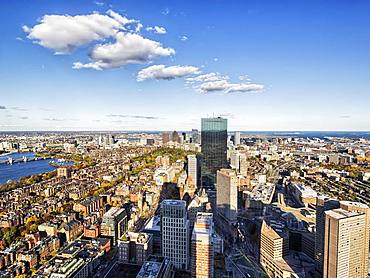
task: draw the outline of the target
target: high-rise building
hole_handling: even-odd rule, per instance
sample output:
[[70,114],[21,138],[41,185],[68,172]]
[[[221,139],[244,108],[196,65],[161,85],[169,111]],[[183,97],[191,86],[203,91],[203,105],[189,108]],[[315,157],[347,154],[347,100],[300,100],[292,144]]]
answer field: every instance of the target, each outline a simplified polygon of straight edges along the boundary
[[101,133],[98,138],[98,145],[101,146],[102,146],[104,141],[103,140],[103,136]]
[[189,265],[189,222],[187,218],[186,202],[181,200],[171,200],[163,200],[161,204],[161,231],[162,255],[171,261],[177,269],[187,270]]
[[238,172],[239,166],[239,162],[240,158],[239,160],[240,153],[238,152],[233,152],[232,154],[231,152],[230,159],[230,166],[232,169],[236,169]]
[[[366,214],[353,211],[348,211],[342,208],[340,208],[324,212],[326,216],[325,221],[324,256],[323,278],[366,278],[368,270],[368,247],[369,243],[367,235],[368,235],[367,216]],[[364,252],[367,248],[367,253]]]
[[315,245],[315,259],[316,269],[319,273],[323,274],[323,256],[324,249],[325,227],[325,213],[326,211],[338,208],[340,207],[339,201],[325,196],[318,196],[316,200],[316,222]]
[[181,135],[183,142],[187,142],[187,138],[188,140],[187,136],[188,137],[186,132],[182,132],[182,137]]
[[180,143],[180,137],[177,131],[173,131],[172,136],[172,141],[175,142]]
[[195,222],[191,240],[191,276],[197,278],[210,278],[214,277],[214,260],[213,237],[213,213],[198,213]]
[[222,216],[229,222],[235,222],[237,218],[237,207],[238,191],[237,186],[238,182],[237,177],[235,170],[231,169],[222,169],[217,171],[217,185],[216,189],[217,209],[218,213]]
[[[364,235],[365,239],[365,243],[370,243],[370,208],[366,205],[362,203],[357,202],[345,201],[341,201],[340,204],[340,208],[344,209],[350,212],[356,212],[361,214],[365,214],[365,218],[366,224],[365,222],[366,229]],[[363,254],[363,258],[365,258],[362,263],[364,264],[362,266],[365,274],[367,270],[369,262],[367,258],[368,258],[369,252],[369,244],[364,244],[363,248],[362,249]]]
[[192,133],[191,137],[192,139],[192,143],[200,144],[198,143],[200,143],[200,139],[199,132],[197,129],[192,129]]
[[239,158],[239,171],[238,173],[244,176],[247,176],[248,170],[248,165],[247,158],[245,154],[241,154]]
[[165,144],[169,142],[171,138],[170,137],[170,133],[166,132],[163,132],[162,135],[162,143]]
[[202,118],[201,123],[201,132],[202,154],[201,175],[201,179],[202,187],[209,189],[214,189],[214,185],[216,181],[216,173],[219,169],[228,167],[227,158],[227,119],[218,117],[216,118]]
[[107,141],[108,145],[113,145],[115,142],[115,137],[113,135],[109,134],[108,136],[107,134]]
[[[197,159],[196,155],[189,155],[187,156],[188,162],[188,166],[187,164],[188,172],[188,178],[191,182],[193,185],[197,186],[198,174],[197,175],[198,170],[198,166]],[[189,181],[188,183],[190,183]]]
[[188,213],[189,225],[190,229],[192,229],[196,220],[197,214],[201,212],[206,212],[206,207],[208,200],[208,198],[204,198],[200,197],[197,195],[195,195],[193,199],[190,202],[187,207]]
[[248,169],[246,155],[238,152],[235,152],[231,154],[230,161],[230,166],[234,169],[235,169],[238,174],[246,176],[247,174],[247,167]]
[[290,271],[286,271],[282,259],[289,254],[289,238],[288,234],[284,231],[279,232],[269,225],[263,220],[261,230],[260,255],[260,262],[262,266],[268,274],[270,278],[271,277],[285,278],[286,277],[299,277],[297,276],[292,276]]
[[101,234],[105,236],[108,236],[113,238],[113,244],[116,245],[118,238],[119,240],[122,236],[127,230],[127,222],[128,224],[127,214],[124,208],[113,207],[103,215],[101,227]]
[[240,140],[240,131],[236,131],[234,135],[234,144],[235,146],[240,145],[241,141]]

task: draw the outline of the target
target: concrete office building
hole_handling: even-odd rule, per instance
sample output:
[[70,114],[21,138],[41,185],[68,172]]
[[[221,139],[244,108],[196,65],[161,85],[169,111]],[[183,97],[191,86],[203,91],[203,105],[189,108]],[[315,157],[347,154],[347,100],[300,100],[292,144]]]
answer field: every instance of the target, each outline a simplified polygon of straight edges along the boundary
[[101,226],[101,234],[104,236],[108,236],[112,238],[113,240],[113,245],[117,245],[117,240],[121,238],[123,234],[127,231],[127,226],[128,218],[126,212],[124,208],[112,207],[110,210],[103,215]]
[[228,167],[227,156],[227,119],[219,117],[215,118],[201,118],[201,144],[202,152],[201,175],[201,179],[202,187],[213,190],[216,180],[216,174],[217,170]]
[[140,278],[173,278],[175,273],[173,265],[169,260],[169,259],[164,257],[158,256],[150,256],[147,261],[143,264],[137,276],[135,277]]
[[348,211],[342,208],[340,208],[324,212],[326,216],[325,221],[324,255],[323,278],[366,278],[368,270],[368,244],[369,246],[368,236],[367,215],[363,213],[352,211]]
[[[188,167],[187,165],[188,171],[188,180],[192,181],[191,182],[193,186],[194,184],[196,188],[197,187],[198,173],[198,164],[196,155],[188,155],[187,157],[188,163]],[[189,181],[187,182],[190,183]]]
[[240,137],[240,131],[236,131],[234,134],[234,144],[235,146],[240,145],[241,142]]
[[192,229],[196,220],[197,214],[200,212],[205,212],[206,210],[206,205],[208,201],[206,202],[201,198],[197,195],[195,195],[193,199],[190,202],[187,208],[188,212],[188,216],[190,229]]
[[139,233],[129,232],[125,235],[118,241],[118,261],[121,263],[130,263],[135,264],[142,265],[153,252],[153,234]]
[[247,162],[246,155],[238,152],[235,152],[231,154],[230,160],[230,164],[231,168],[235,169],[238,174],[245,176],[247,175],[247,169],[248,167]]
[[283,257],[289,255],[289,239],[288,234],[283,231],[279,232],[276,231],[263,220],[261,230],[260,253],[260,262],[265,271],[268,273],[269,277],[286,278],[295,277],[290,275],[293,273],[287,268]]
[[162,135],[162,143],[165,144],[169,142],[170,142],[171,138],[170,133],[166,132],[163,132]]
[[315,266],[314,261],[310,257],[303,253],[294,251],[291,253],[289,249],[290,243],[289,233],[284,224],[280,223],[273,219],[268,220],[263,220],[261,229],[260,254],[260,264],[267,273],[269,277],[280,278],[285,278],[312,277],[309,273],[313,273]]
[[195,222],[191,240],[191,276],[197,278],[210,278],[214,277],[214,259],[213,236],[213,213],[198,213]]
[[200,143],[200,139],[199,132],[197,129],[192,129],[191,138],[192,136],[192,143],[198,144]]
[[172,134],[172,142],[175,142],[180,143],[180,137],[177,131],[173,131]]
[[217,210],[220,215],[229,222],[235,222],[237,219],[237,207],[238,191],[237,186],[238,182],[237,177],[235,170],[229,169],[222,169],[217,172],[217,189],[216,187]]
[[161,239],[162,255],[170,260],[177,269],[187,270],[189,265],[189,222],[187,218],[186,202],[181,200],[171,200],[163,200],[161,204]]
[[317,271],[322,274],[324,265],[324,249],[325,227],[325,212],[334,209],[339,208],[339,201],[325,196],[318,196],[316,200],[316,222],[315,245],[315,262]]
[[324,196],[318,196],[316,202],[316,222],[315,245],[315,259],[316,269],[319,273],[323,274],[323,257],[324,249],[325,227],[325,212],[334,209],[339,208],[340,204],[338,200],[334,199]]

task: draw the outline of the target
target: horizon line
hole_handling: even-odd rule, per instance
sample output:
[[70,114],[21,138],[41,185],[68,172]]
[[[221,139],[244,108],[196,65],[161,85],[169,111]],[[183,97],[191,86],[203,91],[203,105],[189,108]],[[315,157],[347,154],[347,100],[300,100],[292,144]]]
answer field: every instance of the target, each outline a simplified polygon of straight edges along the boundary
[[[75,129],[77,130],[0,130],[0,133],[4,133],[25,132],[171,132],[175,131],[180,132],[190,132],[193,130],[178,130],[174,129],[170,130],[79,130]],[[347,132],[366,133],[370,133],[370,130],[226,130],[229,132],[291,132],[289,133],[296,132],[342,132],[349,133]],[[196,130],[200,131],[202,130],[198,129]]]

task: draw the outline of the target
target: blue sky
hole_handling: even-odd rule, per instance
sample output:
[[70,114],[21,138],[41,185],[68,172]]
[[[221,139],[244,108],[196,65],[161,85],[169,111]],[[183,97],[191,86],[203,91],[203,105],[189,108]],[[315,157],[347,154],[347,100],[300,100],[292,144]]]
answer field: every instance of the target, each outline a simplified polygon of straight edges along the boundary
[[275,1],[61,1],[26,1],[1,1],[0,8],[2,42],[0,46],[0,130],[187,130],[200,127],[200,118],[213,115],[223,115],[229,118],[229,130],[370,130],[370,1]]

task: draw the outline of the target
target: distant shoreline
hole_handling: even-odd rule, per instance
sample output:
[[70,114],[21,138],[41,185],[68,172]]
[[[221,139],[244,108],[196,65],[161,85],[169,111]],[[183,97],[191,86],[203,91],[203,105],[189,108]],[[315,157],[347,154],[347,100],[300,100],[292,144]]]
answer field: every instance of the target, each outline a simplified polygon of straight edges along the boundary
[[15,151],[13,152],[12,152],[0,154],[0,157],[7,156],[15,153],[19,153]]

